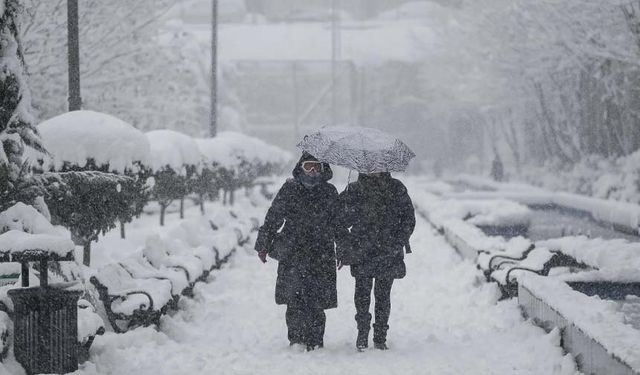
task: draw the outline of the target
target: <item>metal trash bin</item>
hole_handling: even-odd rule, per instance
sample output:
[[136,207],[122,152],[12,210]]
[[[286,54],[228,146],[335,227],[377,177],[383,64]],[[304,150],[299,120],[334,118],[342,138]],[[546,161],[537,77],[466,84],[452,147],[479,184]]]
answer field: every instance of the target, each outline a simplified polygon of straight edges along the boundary
[[55,373],[59,374],[73,372],[78,369],[78,357],[77,348],[78,320],[77,303],[83,291],[57,289],[49,286],[8,290],[8,294],[14,305],[14,352],[16,360],[23,366],[27,374],[44,373]]

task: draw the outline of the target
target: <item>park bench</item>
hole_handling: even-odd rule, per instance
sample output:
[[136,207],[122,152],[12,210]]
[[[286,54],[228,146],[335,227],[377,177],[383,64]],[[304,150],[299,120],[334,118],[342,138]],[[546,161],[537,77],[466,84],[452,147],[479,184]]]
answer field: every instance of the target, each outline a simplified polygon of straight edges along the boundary
[[162,266],[159,268],[154,267],[147,259],[140,255],[135,255],[121,260],[118,264],[128,272],[133,278],[140,279],[147,279],[168,280],[171,284],[171,293],[173,298],[172,307],[176,307],[181,295],[190,295],[192,287],[187,279],[187,275],[182,268],[170,267],[166,267]]
[[121,333],[138,326],[147,326],[159,323],[160,316],[168,310],[173,299],[171,292],[172,288],[171,281],[164,279],[141,279],[133,278],[129,272],[119,264],[110,264],[101,269],[94,275],[90,277],[90,281],[95,287],[104,306],[107,317],[114,331]]
[[222,265],[228,261],[235,251],[239,243],[238,232],[234,230],[225,229],[218,232],[213,239],[213,243],[212,248],[215,254],[215,264],[213,269],[219,269]]
[[[159,236],[150,236],[147,241],[142,251],[144,257],[154,268],[171,267],[181,269],[184,271],[191,286],[196,282],[205,278],[205,269],[201,260],[197,257],[191,254],[174,254],[170,253],[168,246]],[[215,255],[211,256],[215,259]]]
[[529,272],[544,276],[548,276],[553,269],[560,268],[573,272],[580,270],[595,269],[593,267],[581,262],[557,249],[549,249],[542,247],[534,247],[528,249],[521,257],[506,257],[494,258],[499,260],[492,263],[493,268],[490,274],[492,280],[497,282],[502,292],[502,297],[507,298],[512,297],[517,295],[518,285],[518,273],[515,271]]
[[482,271],[487,281],[491,281],[491,273],[506,264],[514,264],[523,260],[535,249],[535,244],[529,242],[527,246],[512,247],[507,251],[503,249],[499,250],[489,251],[483,250],[479,251],[477,262],[477,268]]

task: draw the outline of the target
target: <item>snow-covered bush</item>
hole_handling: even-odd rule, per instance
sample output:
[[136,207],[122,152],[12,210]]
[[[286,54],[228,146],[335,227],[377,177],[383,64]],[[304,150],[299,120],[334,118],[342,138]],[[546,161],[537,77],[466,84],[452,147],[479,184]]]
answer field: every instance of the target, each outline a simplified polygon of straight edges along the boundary
[[153,177],[154,181],[152,191],[153,198],[158,201],[161,210],[160,215],[160,225],[164,225],[165,210],[173,200],[179,199],[181,203],[180,218],[184,218],[184,197],[190,193],[191,185],[190,180],[202,171],[202,158],[197,144],[191,137],[171,130],[159,130],[145,133],[151,148]]
[[259,139],[245,135],[240,132],[220,132],[217,137],[208,139],[198,139],[197,142],[209,168],[215,171],[218,179],[218,186],[225,191],[224,201],[227,202],[227,195],[231,204],[233,204],[234,190],[251,187],[256,178],[281,172],[286,164],[292,157],[289,153],[275,146],[270,145]]
[[122,224],[121,229],[124,235],[124,223],[131,221],[135,215],[139,215],[148,197],[146,182],[149,172],[150,157],[149,146],[145,136],[130,125],[112,116],[92,111],[74,111],[57,116],[40,124],[38,128],[42,135],[43,142],[52,157],[42,159],[42,168],[55,174],[46,174],[47,194],[46,201],[50,208],[54,222],[68,227],[76,240],[85,247],[84,263],[90,265],[90,243],[97,239],[98,235],[112,229],[119,220]]

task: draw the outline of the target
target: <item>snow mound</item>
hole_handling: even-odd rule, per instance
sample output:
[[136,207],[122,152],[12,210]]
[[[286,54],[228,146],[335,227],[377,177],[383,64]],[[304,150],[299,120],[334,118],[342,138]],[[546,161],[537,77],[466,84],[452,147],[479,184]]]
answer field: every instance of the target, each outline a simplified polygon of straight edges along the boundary
[[0,233],[1,233],[11,230],[16,230],[34,234],[68,235],[68,232],[63,228],[54,226],[39,212],[33,207],[18,201],[18,203],[6,210],[0,213]]
[[178,132],[170,130],[157,130],[148,132],[147,131],[146,136],[151,148],[152,162],[151,164],[154,171],[158,171],[165,167],[170,166],[177,174],[186,174],[185,166],[190,165],[195,166],[199,166],[202,160],[202,154],[200,153],[198,145],[193,138]]
[[45,162],[52,162],[54,169],[60,169],[65,162],[75,164],[84,167],[89,159],[93,159],[98,166],[108,164],[111,171],[122,173],[127,169],[135,169],[134,162],[140,162],[148,166],[150,159],[149,145],[143,133],[124,121],[107,114],[85,110],[65,113],[45,121],[38,126],[44,146],[52,156],[52,160]]

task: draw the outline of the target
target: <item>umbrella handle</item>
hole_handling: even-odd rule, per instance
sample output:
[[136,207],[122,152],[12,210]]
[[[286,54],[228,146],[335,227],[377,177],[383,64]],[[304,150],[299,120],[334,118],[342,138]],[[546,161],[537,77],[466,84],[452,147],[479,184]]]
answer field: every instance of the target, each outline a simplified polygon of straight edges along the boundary
[[[348,192],[350,181],[351,174],[352,170],[350,168],[349,170],[348,179],[347,184],[345,190],[346,191]],[[345,199],[345,212],[347,208],[347,204]]]

